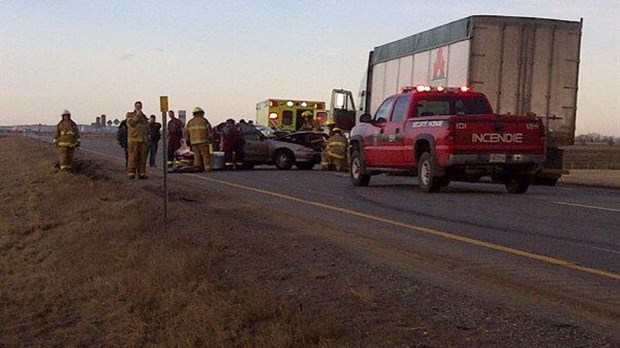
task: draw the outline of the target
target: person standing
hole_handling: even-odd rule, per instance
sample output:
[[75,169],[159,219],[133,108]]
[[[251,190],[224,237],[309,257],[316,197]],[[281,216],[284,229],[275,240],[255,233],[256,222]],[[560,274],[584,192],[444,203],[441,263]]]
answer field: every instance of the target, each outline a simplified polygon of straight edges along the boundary
[[194,166],[197,170],[211,172],[211,151],[210,144],[212,140],[212,127],[208,120],[204,117],[205,113],[203,109],[197,106],[193,111],[193,117],[186,125],[187,142],[194,154]]
[[325,148],[321,155],[321,170],[329,170],[333,167],[336,171],[341,172],[347,170],[347,152],[348,142],[346,138],[343,134],[341,128],[334,128],[332,131],[332,135],[328,138],[326,147]]
[[129,179],[134,179],[137,171],[139,179],[146,179],[146,162],[148,151],[148,137],[149,121],[142,111],[142,104],[139,100],[134,103],[134,112],[128,112],[126,116],[128,132],[128,159],[127,174]]
[[62,171],[71,171],[75,148],[79,147],[80,143],[79,142],[80,134],[76,123],[72,120],[70,111],[64,110],[61,114],[62,119],[57,125],[53,143],[57,146],[59,157],[59,166]]
[[128,162],[128,158],[127,137],[127,123],[126,119],[122,121],[121,121],[118,127],[116,136],[117,138],[117,143],[122,147],[124,151],[125,161],[125,168],[127,168]]
[[149,151],[149,167],[156,167],[156,155],[158,147],[158,143],[161,137],[160,131],[162,127],[160,123],[156,122],[156,116],[151,114],[149,121],[148,129]]
[[176,117],[173,110],[168,111],[169,121],[167,125],[168,135],[167,158],[167,166],[173,165],[175,157],[175,153],[181,146],[181,140],[183,137],[183,122]]
[[304,111],[302,114],[303,119],[303,123],[299,130],[302,131],[318,131],[319,129],[319,124],[313,119],[314,115],[312,111]]
[[[241,131],[233,119],[228,119],[225,124],[224,128],[222,130],[222,149],[224,153],[224,165],[228,167],[239,166],[243,166],[244,154],[243,148],[244,142],[243,136]],[[234,158],[232,157],[234,152]]]

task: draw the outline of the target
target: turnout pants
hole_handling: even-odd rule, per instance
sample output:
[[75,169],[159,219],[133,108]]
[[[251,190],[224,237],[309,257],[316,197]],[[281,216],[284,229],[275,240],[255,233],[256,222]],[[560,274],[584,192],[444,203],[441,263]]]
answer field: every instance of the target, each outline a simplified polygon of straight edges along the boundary
[[62,147],[58,147],[60,169],[63,170],[71,170],[74,153],[75,149],[76,148],[72,147],[60,146]]
[[194,154],[194,166],[198,168],[204,168],[205,171],[211,171],[211,158],[210,147],[208,143],[204,143],[202,144],[192,144],[191,149]]
[[128,155],[127,176],[134,177],[137,171],[139,176],[146,176],[146,165],[148,150],[148,142],[128,142]]

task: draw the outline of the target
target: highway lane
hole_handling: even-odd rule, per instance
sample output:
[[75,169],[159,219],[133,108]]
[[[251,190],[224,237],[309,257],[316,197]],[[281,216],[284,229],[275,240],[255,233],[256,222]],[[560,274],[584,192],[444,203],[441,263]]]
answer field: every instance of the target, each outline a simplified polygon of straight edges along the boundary
[[[369,187],[353,187],[349,182],[348,176],[331,172],[311,171],[278,171],[270,167],[260,167],[254,171],[216,172],[207,174],[212,178],[288,195],[302,199],[358,211],[417,226],[437,229],[465,236],[566,260],[620,274],[620,194],[619,190],[571,186],[547,187],[533,185],[525,195],[509,195],[502,185],[484,184],[453,183],[440,194],[424,194],[417,189],[415,178],[386,176],[382,175],[373,177]],[[108,139],[84,140],[82,147],[116,157],[122,157],[122,149]],[[159,175],[161,169],[153,170],[153,175]]]
[[[380,175],[372,178],[370,187],[353,187],[349,182],[348,176],[331,172],[311,171],[277,171],[269,167],[261,167],[252,171],[223,171],[206,174],[210,178],[351,210],[419,227],[435,229],[495,244],[564,260],[577,264],[619,274],[620,270],[620,196],[619,190],[569,186],[550,187],[534,186],[524,195],[509,195],[502,185],[484,184],[453,183],[441,194],[424,194],[417,187],[415,178]],[[123,156],[120,147],[106,139],[84,140],[83,148],[92,150],[116,157]],[[229,188],[246,198],[259,201],[265,199],[264,194]],[[203,180],[203,184],[218,186],[216,182]],[[157,169],[152,174],[158,176],[162,169]],[[170,175],[173,181],[176,175]]]

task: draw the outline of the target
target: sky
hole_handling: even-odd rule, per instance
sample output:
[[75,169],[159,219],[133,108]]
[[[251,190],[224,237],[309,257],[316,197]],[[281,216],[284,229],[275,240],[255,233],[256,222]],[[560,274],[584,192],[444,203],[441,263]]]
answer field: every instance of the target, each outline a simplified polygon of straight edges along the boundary
[[400,1],[310,1],[300,0],[278,1],[96,1],[0,0],[0,125],[35,124],[56,124],[63,109],[70,109],[75,122],[88,125],[103,113],[110,119],[122,119],[127,111],[132,111],[134,101],[142,100],[145,113],[159,115],[159,96],[168,95],[171,110],[190,110],[200,105],[213,124],[231,118],[254,119],[256,103],[269,98],[285,98],[329,101],[332,88],[351,89],[356,96],[368,61],[368,52],[377,46],[472,15],[495,15],[541,17],[575,21],[584,20],[578,93],[577,134],[595,132],[607,135],[620,135],[620,4],[617,0],[545,1],[533,0],[511,1],[482,0],[474,1]]

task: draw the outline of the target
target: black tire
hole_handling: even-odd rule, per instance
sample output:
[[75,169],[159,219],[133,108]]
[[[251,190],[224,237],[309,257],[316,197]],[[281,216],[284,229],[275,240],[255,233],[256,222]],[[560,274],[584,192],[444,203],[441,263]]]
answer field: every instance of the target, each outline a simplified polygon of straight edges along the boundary
[[298,169],[301,170],[312,170],[316,164],[317,163],[311,162],[299,162],[295,164]]
[[517,176],[513,177],[510,177],[506,179],[505,186],[508,193],[515,194],[521,194],[525,193],[528,189],[533,180],[533,177],[523,176]]
[[370,179],[370,174],[365,174],[365,164],[359,150],[354,150],[351,155],[350,175],[351,181],[354,186],[368,186]]
[[433,158],[429,152],[424,152],[420,158],[418,165],[418,180],[420,189],[424,192],[430,193],[435,192],[439,192],[441,188],[445,181],[444,176],[437,176],[437,168]]
[[283,170],[287,170],[291,169],[291,168],[295,161],[295,159],[293,153],[289,150],[283,149],[275,152],[273,158],[274,163],[277,169]]

